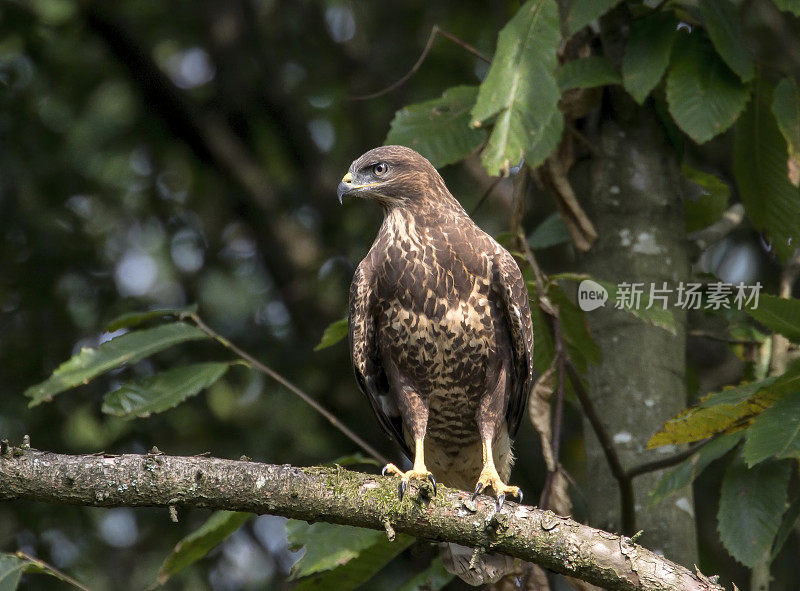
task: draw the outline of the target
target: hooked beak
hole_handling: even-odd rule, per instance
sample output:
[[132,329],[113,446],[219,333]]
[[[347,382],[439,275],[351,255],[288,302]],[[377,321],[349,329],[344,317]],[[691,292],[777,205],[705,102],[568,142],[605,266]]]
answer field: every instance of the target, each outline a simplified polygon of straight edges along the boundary
[[340,205],[343,201],[343,197],[349,193],[354,190],[353,180],[351,172],[347,172],[344,176],[338,186],[337,191],[337,195]]
[[343,198],[363,189],[376,186],[382,184],[379,182],[370,183],[358,185],[354,184],[353,174],[349,171],[342,179],[337,188],[337,196],[341,205],[343,201]]

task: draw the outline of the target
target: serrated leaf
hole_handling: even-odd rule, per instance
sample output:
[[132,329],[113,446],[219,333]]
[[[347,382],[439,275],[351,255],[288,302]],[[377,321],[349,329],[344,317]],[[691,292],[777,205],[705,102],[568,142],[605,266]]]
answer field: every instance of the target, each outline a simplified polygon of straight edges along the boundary
[[315,346],[314,351],[318,351],[333,346],[348,336],[349,325],[348,316],[333,322],[326,328],[319,343]]
[[195,562],[203,558],[214,548],[225,540],[242,526],[253,515],[249,513],[223,511],[217,511],[201,526],[178,542],[170,555],[165,559],[158,573],[158,582],[163,585],[169,578]]
[[402,584],[394,591],[438,591],[447,585],[456,576],[447,571],[443,565],[441,557],[437,556],[431,562],[427,568]]
[[115,338],[100,345],[97,349],[85,348],[69,360],[60,365],[47,380],[26,390],[24,395],[32,399],[28,407],[35,406],[66,390],[85,383],[110,370],[126,364],[134,363],[153,354],[183,342],[208,338],[206,334],[194,326],[180,322],[175,322],[148,329],[131,332]]
[[785,141],[780,132],[771,108],[771,95],[763,80],[757,79],[755,92],[753,100],[737,124],[734,142],[734,173],[741,198],[753,227],[766,235],[779,258],[784,261],[793,254],[800,240],[800,189],[792,185],[786,174],[788,154]]
[[486,78],[479,88],[477,101],[471,113],[474,127],[496,116],[493,128],[482,157],[483,165],[491,175],[507,174],[509,168],[525,157],[529,166],[536,167],[557,146],[563,126],[563,118],[558,110],[558,104],[561,94],[555,81],[556,51],[560,38],[557,7],[553,0],[528,0],[500,32],[495,55]]
[[686,220],[686,232],[693,232],[706,227],[719,220],[727,208],[730,195],[730,187],[715,176],[693,168],[683,164],[681,168],[682,175],[701,189],[701,194],[695,199],[685,199],[684,205]]
[[193,304],[182,308],[174,308],[158,309],[146,311],[134,312],[123,314],[110,321],[106,327],[106,331],[113,332],[125,328],[132,328],[151,320],[168,316],[177,318],[185,314],[197,313],[197,305]]
[[637,307],[625,305],[619,286],[610,282],[598,279],[582,273],[559,273],[550,275],[550,280],[557,281],[565,280],[579,283],[585,280],[591,280],[599,285],[608,292],[608,299],[604,306],[613,306],[635,316],[641,320],[668,331],[672,334],[676,334],[676,326],[673,314],[669,309],[663,307],[659,304],[650,305],[650,298],[649,293],[643,292],[640,299],[640,305]]
[[312,524],[303,521],[289,520],[286,527],[290,550],[305,548],[306,552],[292,568],[292,578],[298,578],[338,567],[354,559],[364,550],[372,546],[382,539],[386,539],[386,532],[320,522]]
[[563,220],[559,213],[554,213],[541,222],[527,238],[529,244],[533,250],[546,248],[571,241],[571,237]]
[[654,488],[649,494],[650,498],[650,506],[658,503],[670,495],[690,484],[714,461],[722,457],[737,445],[743,437],[743,432],[739,432],[721,436],[704,445],[697,453],[681,463],[674,469],[661,478]]
[[800,517],[800,494],[794,498],[794,499],[784,515],[781,524],[775,537],[770,558],[771,561],[775,559],[784,545],[789,536],[794,529],[795,525]]
[[415,538],[402,534],[398,534],[394,541],[389,541],[384,532],[373,544],[365,548],[355,557],[340,566],[299,581],[293,591],[349,591],[357,588],[363,583],[367,581],[394,558],[414,542]]
[[770,330],[781,334],[794,342],[800,342],[800,300],[793,298],[782,298],[769,294],[760,294],[757,307],[750,307],[746,308],[747,313]]
[[566,19],[566,23],[570,34],[573,34],[602,16],[609,11],[621,1],[619,0],[576,0],[573,4]]
[[673,50],[671,63],[667,76],[666,93],[670,114],[678,126],[697,143],[701,144],[727,130],[736,120],[746,106],[749,96],[748,89],[717,55],[709,40],[696,32],[679,37]]
[[670,310],[657,303],[650,304],[650,297],[649,293],[642,293],[641,302],[638,307],[623,305],[620,309],[617,305],[624,303],[621,291],[619,286],[602,280],[593,279],[607,290],[609,294],[609,301],[617,308],[627,312],[633,315],[643,321],[663,329],[674,335],[676,332],[676,325],[674,316]]
[[699,0],[699,8],[707,30],[716,50],[728,66],[745,82],[751,81],[755,74],[755,66],[753,57],[744,42],[745,37],[741,26],[736,6],[728,0]]
[[486,138],[486,130],[470,127],[470,111],[475,103],[479,88],[471,86],[459,86],[446,90],[441,98],[407,106],[397,111],[390,125],[390,130],[384,143],[403,145],[414,149],[423,155],[437,168],[463,159],[479,147]]
[[16,591],[21,577],[26,570],[28,563],[12,554],[0,554],[0,591]]
[[795,80],[790,78],[783,78],[774,90],[771,108],[779,128],[786,141],[788,154],[787,163],[787,175],[791,183],[796,187],[800,186],[800,91]]
[[728,467],[722,482],[720,502],[718,514],[718,529],[721,541],[732,556],[744,565],[752,568],[767,558],[779,527],[784,511],[790,475],[790,466],[784,462],[766,462],[749,469],[738,455]]
[[674,43],[678,35],[677,30],[678,21],[670,11],[660,11],[633,22],[630,36],[626,46],[621,69],[624,87],[638,103],[642,104],[652,90],[658,84],[667,68]]
[[780,10],[792,12],[796,16],[800,16],[800,0],[773,0],[773,2]]
[[746,432],[746,439],[743,454],[747,464],[751,467],[771,457],[776,459],[793,458],[800,458],[800,390],[795,390],[777,401],[756,418]]
[[147,416],[173,408],[188,398],[211,386],[224,375],[230,366],[229,362],[212,362],[193,364],[164,371],[135,382],[124,382],[121,387],[105,395],[102,407],[102,412],[127,419]]
[[746,427],[754,418],[790,392],[800,388],[800,364],[796,363],[790,366],[784,374],[730,388],[705,396],[698,405],[687,408],[665,423],[659,431],[649,441],[647,447],[651,448],[663,445],[684,443],[701,440],[725,432],[732,432]]
[[592,56],[570,61],[563,64],[556,73],[556,79],[561,92],[574,88],[590,88],[600,86],[621,84],[622,80],[620,74],[612,63],[607,58],[600,56]]

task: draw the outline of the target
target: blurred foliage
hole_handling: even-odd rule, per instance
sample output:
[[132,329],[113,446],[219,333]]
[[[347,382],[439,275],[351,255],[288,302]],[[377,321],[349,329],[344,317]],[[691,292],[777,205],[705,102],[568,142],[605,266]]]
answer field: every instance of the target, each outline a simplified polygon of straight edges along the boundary
[[[194,302],[211,326],[306,390],[387,456],[396,456],[356,390],[343,337],[349,280],[375,232],[380,212],[370,207],[337,207],[334,188],[352,159],[385,139],[412,145],[441,167],[448,185],[480,225],[499,238],[510,216],[509,179],[496,183],[487,175],[541,163],[570,130],[562,113],[567,89],[592,88],[623,92],[661,117],[687,180],[687,229],[698,230],[718,220],[731,200],[745,204],[748,224],[701,255],[697,269],[733,282],[758,280],[775,293],[781,266],[796,255],[800,211],[797,73],[800,69],[800,11],[795,1],[658,3],[582,0],[571,2],[406,2],[245,0],[165,3],[142,0],[113,4],[67,0],[3,0],[0,4],[0,391],[0,437],[18,441],[28,432],[37,448],[68,452],[142,452],[155,445],[167,453],[249,457],[272,463],[317,464],[352,455],[356,447],[286,389],[237,364],[221,363],[218,343],[186,331],[177,323],[154,325],[163,316],[191,315]],[[771,336],[752,329],[754,322],[797,343],[800,325],[797,302],[763,296],[757,310],[703,309],[691,321],[721,333],[749,335],[743,342],[689,341],[690,394],[705,398],[667,423],[653,444],[716,438],[666,475],[651,497],[656,501],[695,480],[702,569],[742,583],[742,571],[722,549],[749,567],[770,556],[776,589],[791,588],[797,549],[798,365],[768,376],[761,354]],[[190,512],[174,525],[160,510],[104,510],[10,503],[0,506],[0,550],[38,556],[93,589],[146,588],[162,573],[175,589],[284,589],[294,560],[283,518],[236,515]],[[361,532],[346,559],[330,562],[329,546],[342,546],[342,530],[334,526],[289,524],[296,545],[307,544],[305,585],[346,574],[377,588],[462,588],[445,574],[427,548],[387,543],[384,532]],[[524,228],[547,273],[546,293],[562,308],[565,342],[581,367],[602,358],[568,292],[575,253],[551,200],[534,188]],[[577,32],[612,9],[632,26],[622,56],[604,55],[597,39],[584,44],[588,54],[559,65],[562,32]],[[350,100],[387,87],[408,72],[435,24],[493,58],[491,66],[441,38],[408,82],[375,100]],[[524,426],[518,440],[515,482],[537,491],[544,476],[535,436]],[[566,408],[562,461],[584,489],[581,420],[576,407]],[[543,372],[553,360],[553,343],[540,310],[535,306],[536,368]],[[674,331],[674,318],[644,295],[640,309],[627,309],[644,320]],[[0,567],[14,588],[17,576],[43,567],[13,554],[0,554]],[[19,588],[62,588],[61,579],[24,576]],[[188,385],[182,377],[188,362],[208,371]],[[616,302],[621,290],[597,279]],[[592,117],[613,116],[595,102]],[[35,403],[49,401],[28,410],[25,390]],[[149,417],[125,422],[117,414]],[[309,548],[323,545],[315,561]]]

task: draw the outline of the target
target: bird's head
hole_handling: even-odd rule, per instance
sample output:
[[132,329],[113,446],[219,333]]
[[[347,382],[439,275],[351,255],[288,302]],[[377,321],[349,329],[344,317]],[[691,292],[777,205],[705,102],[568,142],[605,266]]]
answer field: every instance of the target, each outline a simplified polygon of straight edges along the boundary
[[442,195],[450,196],[440,175],[428,160],[412,149],[401,146],[391,145],[372,149],[354,161],[338,186],[337,195],[341,204],[344,197],[355,196],[375,200],[386,208],[398,206],[407,206]]

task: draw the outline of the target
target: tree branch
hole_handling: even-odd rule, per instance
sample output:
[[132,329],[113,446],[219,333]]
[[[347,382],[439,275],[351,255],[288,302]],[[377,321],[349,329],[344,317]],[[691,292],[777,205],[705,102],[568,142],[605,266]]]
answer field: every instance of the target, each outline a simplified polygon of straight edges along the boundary
[[124,506],[198,507],[273,514],[310,521],[321,521],[384,530],[388,521],[394,530],[424,539],[449,541],[517,557],[609,589],[619,590],[688,591],[720,591],[724,588],[698,572],[694,573],[622,537],[580,524],[551,512],[507,502],[505,512],[495,513],[493,499],[483,496],[472,504],[469,493],[440,486],[438,495],[431,499],[427,485],[415,486],[404,502],[397,502],[395,480],[346,470],[338,466],[302,468],[202,457],[179,457],[155,454],[107,456],[54,454],[23,447],[13,449],[5,442],[0,460],[0,500],[24,499],[60,504],[109,507]]

